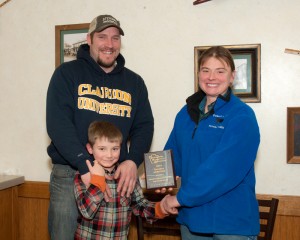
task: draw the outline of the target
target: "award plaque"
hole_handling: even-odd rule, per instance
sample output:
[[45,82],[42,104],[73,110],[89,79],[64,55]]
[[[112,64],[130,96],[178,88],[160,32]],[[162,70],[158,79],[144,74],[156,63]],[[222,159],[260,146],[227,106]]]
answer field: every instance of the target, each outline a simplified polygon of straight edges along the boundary
[[176,181],[173,163],[172,151],[170,150],[163,150],[165,151],[160,151],[145,153],[144,156],[145,178],[146,186],[147,189],[149,189],[166,188],[171,187],[176,187]]

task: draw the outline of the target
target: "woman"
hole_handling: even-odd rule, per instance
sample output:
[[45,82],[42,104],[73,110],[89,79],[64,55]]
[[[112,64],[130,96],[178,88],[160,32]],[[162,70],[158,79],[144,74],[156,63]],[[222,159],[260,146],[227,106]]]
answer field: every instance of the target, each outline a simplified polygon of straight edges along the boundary
[[260,140],[259,129],[255,115],[252,109],[233,94],[231,88],[235,75],[235,68],[233,59],[229,51],[223,47],[218,46],[207,49],[199,58],[199,91],[188,98],[187,103],[176,116],[174,127],[164,148],[173,150],[176,175],[181,177],[181,186],[176,196],[168,196],[162,203],[163,208],[166,212],[176,214],[178,209],[177,221],[181,224],[182,240],[205,240],[238,240],[255,239],[259,232],[259,214],[255,191],[255,181],[254,164]]

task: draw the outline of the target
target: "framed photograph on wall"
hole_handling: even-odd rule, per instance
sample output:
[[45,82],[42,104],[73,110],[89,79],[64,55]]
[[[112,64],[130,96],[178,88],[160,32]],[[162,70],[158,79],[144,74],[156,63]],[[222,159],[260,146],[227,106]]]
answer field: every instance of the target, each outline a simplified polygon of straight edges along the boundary
[[300,107],[288,107],[287,110],[287,163],[300,163]]
[[[261,89],[260,85],[261,81],[261,44],[245,44],[243,45],[223,45],[223,47],[228,48],[231,53],[234,59],[236,70],[236,76],[233,85],[233,91],[236,96],[240,97],[242,101],[255,103],[256,102],[261,102]],[[199,69],[198,62],[200,57],[204,50],[205,50],[213,46],[195,46],[194,49],[194,86],[195,92],[199,90],[198,79],[198,73]]]
[[84,23],[80,24],[60,25],[55,25],[55,67],[59,66],[61,63],[73,60],[77,57],[76,56],[78,49],[81,44],[86,43],[86,36],[88,31],[89,25],[89,23]]

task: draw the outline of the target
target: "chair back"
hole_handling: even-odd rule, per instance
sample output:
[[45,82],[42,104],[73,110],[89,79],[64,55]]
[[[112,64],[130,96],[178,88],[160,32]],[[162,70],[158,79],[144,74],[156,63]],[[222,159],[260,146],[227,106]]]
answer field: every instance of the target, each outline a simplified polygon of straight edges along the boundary
[[273,232],[276,216],[279,200],[280,199],[273,198],[271,199],[258,199],[259,208],[260,224],[260,233],[257,239],[260,240],[271,240]]

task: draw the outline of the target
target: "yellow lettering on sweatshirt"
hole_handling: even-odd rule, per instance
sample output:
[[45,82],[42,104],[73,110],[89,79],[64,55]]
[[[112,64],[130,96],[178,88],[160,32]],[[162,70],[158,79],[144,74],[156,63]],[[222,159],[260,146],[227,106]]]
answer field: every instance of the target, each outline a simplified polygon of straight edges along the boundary
[[131,118],[131,110],[132,110],[131,106],[123,105],[119,104],[105,103],[101,103],[93,99],[84,97],[79,97],[78,100],[78,109],[83,109],[93,111],[98,113],[99,114],[113,115],[116,116]]
[[78,95],[80,96],[89,95],[93,95],[98,97],[102,99],[116,99],[129,104],[130,106],[131,104],[131,94],[127,92],[117,89],[112,89],[105,87],[100,87],[100,89],[97,85],[94,89],[93,86],[90,84],[80,84],[78,88]]

